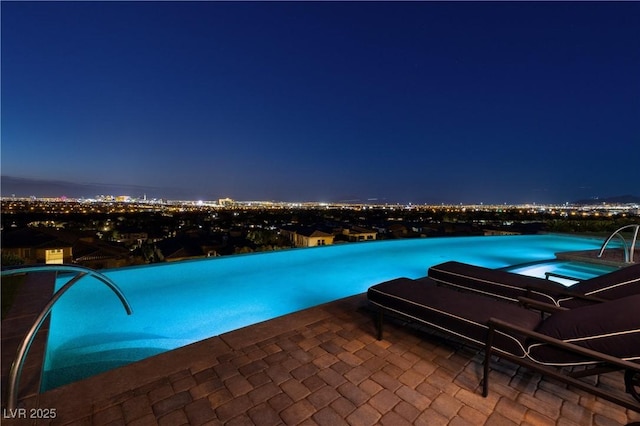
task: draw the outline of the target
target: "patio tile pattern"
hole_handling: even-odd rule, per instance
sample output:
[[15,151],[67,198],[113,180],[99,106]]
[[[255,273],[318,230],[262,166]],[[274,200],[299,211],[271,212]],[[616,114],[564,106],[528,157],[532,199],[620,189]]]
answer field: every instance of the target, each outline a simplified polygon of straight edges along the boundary
[[[24,408],[55,408],[57,418],[12,420],[3,424],[101,425],[401,425],[595,425],[622,425],[640,421],[640,414],[498,360],[492,370],[489,397],[481,397],[482,352],[415,328],[393,323],[386,325],[384,340],[376,341],[374,326],[365,295],[361,294],[221,335],[38,395],[29,395],[21,402]],[[621,387],[621,374],[600,378],[602,386]]]

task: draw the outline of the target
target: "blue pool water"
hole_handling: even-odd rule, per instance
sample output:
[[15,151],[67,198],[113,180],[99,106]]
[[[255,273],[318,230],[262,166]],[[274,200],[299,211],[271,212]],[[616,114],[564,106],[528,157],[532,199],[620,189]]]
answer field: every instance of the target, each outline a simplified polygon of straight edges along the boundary
[[[84,278],[59,300],[52,313],[42,384],[43,391],[216,335],[323,303],[364,292],[372,285],[401,276],[416,278],[425,276],[428,267],[449,260],[454,260],[495,268],[555,258],[554,252],[599,249],[601,240],[552,235],[529,236],[461,237],[382,241],[283,251],[102,271],[117,283],[133,306],[134,314],[127,317],[120,302],[108,288],[93,278]],[[63,279],[56,284],[62,286],[68,279]]]
[[[505,268],[507,271],[540,278],[546,278],[560,283],[566,286],[570,286],[580,281],[614,271],[617,267],[611,266],[569,261],[552,261],[529,264],[520,266]],[[546,273],[553,273],[548,277]]]

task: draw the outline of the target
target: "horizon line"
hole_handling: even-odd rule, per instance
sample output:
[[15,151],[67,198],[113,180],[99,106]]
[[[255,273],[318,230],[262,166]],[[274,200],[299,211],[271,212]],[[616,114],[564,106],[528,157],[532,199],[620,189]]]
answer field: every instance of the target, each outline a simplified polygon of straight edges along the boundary
[[[152,193],[148,198],[155,200],[165,200],[175,202],[210,202],[223,199],[231,199],[236,202],[245,203],[267,203],[306,204],[310,203],[319,204],[372,205],[435,205],[462,206],[493,205],[499,206],[506,205],[560,205],[615,202],[613,203],[631,204],[640,203],[640,196],[625,194],[604,197],[596,196],[569,201],[556,202],[544,201],[525,201],[517,202],[509,201],[495,202],[433,201],[429,202],[389,201],[389,197],[351,197],[346,199],[330,200],[286,200],[268,199],[238,200],[227,195],[212,197],[201,197],[186,194],[186,190],[170,187],[161,187],[133,184],[89,183],[78,183],[55,179],[51,180],[20,177],[7,175],[0,175],[0,198],[29,198],[33,197],[41,199],[85,199],[92,200],[102,197],[126,197],[136,199],[141,199]],[[12,188],[17,190],[4,190],[6,180],[15,185],[27,185],[39,187],[52,186],[61,186],[62,188],[44,190],[48,192],[58,192],[58,195],[42,195],[43,190]],[[92,187],[96,195],[90,196],[84,195],[78,195],[80,190]],[[621,202],[615,200],[627,198],[634,200],[627,202]],[[109,193],[102,191],[95,191],[97,188],[114,191]],[[137,191],[140,195],[131,195],[123,192],[132,192]],[[161,196],[157,196],[156,192],[166,192]],[[423,196],[414,198],[427,198]]]

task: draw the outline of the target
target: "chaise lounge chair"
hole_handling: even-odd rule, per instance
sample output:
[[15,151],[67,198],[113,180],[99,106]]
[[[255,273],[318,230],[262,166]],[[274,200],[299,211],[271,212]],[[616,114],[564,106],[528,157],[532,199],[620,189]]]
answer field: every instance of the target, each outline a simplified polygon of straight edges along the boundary
[[[492,353],[626,407],[640,412],[640,316],[636,312],[640,304],[640,294],[572,309],[568,309],[521,298],[539,308],[546,306],[553,313],[543,316],[537,311],[506,301],[441,286],[429,278],[418,280],[399,278],[370,287],[367,294],[369,300],[378,310],[376,321],[378,336],[381,340],[384,314],[389,314],[414,321],[454,336],[485,350],[483,389],[484,396],[488,395],[490,363]],[[613,370],[624,370],[626,389],[637,401],[579,380],[579,378]],[[564,367],[581,366],[581,370],[575,374]]]
[[559,306],[572,308],[606,300],[612,300],[635,294],[640,294],[640,264],[636,264],[599,276],[578,282],[570,287],[565,286],[552,280],[526,276],[510,272],[482,267],[458,262],[452,261],[430,267],[428,271],[428,277],[441,284],[516,302],[522,296]]

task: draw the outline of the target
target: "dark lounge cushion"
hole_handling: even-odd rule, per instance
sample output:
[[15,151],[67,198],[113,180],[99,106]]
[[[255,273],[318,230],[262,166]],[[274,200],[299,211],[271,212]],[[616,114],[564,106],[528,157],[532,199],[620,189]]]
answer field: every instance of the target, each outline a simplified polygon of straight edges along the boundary
[[[556,282],[539,278],[527,276],[510,272],[482,267],[454,261],[451,261],[432,266],[428,271],[428,277],[440,283],[490,295],[515,301],[520,297],[525,296],[548,303],[555,303],[555,295],[567,290],[566,287]],[[535,290],[528,295],[528,289]]]
[[567,296],[566,291],[574,293],[597,297],[602,299],[611,300],[635,294],[640,294],[640,264],[629,266],[606,274],[582,281],[568,288],[563,285],[553,281],[539,278],[452,261],[429,267],[428,276],[442,284],[514,301],[523,296],[548,303],[553,303],[565,307],[572,308],[589,305],[594,303],[584,299]]
[[[460,292],[451,288],[436,285],[436,282],[428,279],[415,280],[400,278],[372,286],[368,291],[368,297],[371,302],[388,310],[398,313],[436,328],[458,336],[481,346],[485,344],[489,318],[494,317],[533,330],[540,321],[539,313],[530,311],[515,304],[507,303],[477,294]],[[525,339],[521,336],[510,336],[500,332],[495,338],[494,346],[499,349],[523,357]]]
[[[632,295],[640,294],[640,264],[634,264],[634,265],[622,268],[607,274],[599,276],[577,283],[571,287],[571,291],[590,296],[594,296],[609,300],[613,300]],[[560,302],[562,306],[571,308],[584,305],[584,302],[578,299],[568,298]]]
[[[640,295],[632,295],[624,298],[576,308],[552,314],[536,328],[536,332],[619,358],[640,361]],[[532,344],[529,349],[529,353],[532,359],[541,362],[557,364],[577,362],[584,358],[555,348],[545,344]]]

